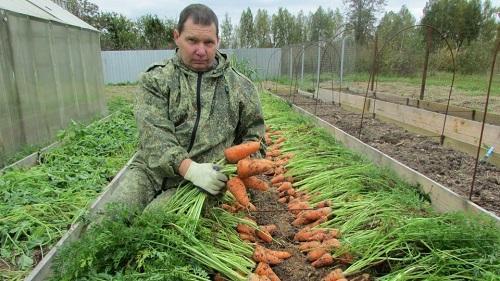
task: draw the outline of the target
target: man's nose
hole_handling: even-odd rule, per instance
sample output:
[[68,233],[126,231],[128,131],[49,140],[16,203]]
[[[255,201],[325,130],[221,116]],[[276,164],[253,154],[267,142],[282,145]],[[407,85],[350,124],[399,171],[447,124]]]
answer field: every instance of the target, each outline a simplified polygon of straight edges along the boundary
[[200,56],[204,56],[206,53],[206,51],[203,45],[204,44],[198,44],[196,47],[195,54]]

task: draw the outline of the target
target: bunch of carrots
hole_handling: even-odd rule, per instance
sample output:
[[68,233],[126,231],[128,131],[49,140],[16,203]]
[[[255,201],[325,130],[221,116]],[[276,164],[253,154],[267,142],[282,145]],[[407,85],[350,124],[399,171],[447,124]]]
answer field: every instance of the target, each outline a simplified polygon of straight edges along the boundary
[[[335,259],[331,256],[331,251],[341,246],[339,241],[340,233],[337,229],[329,229],[329,230],[314,228],[322,223],[327,221],[332,212],[329,201],[325,201],[318,203],[313,209],[308,201],[310,198],[308,194],[296,191],[293,186],[294,180],[292,176],[286,176],[286,165],[293,156],[292,152],[283,154],[281,150],[283,143],[286,139],[282,136],[280,131],[271,132],[269,130],[266,134],[266,143],[269,147],[266,155],[266,159],[273,161],[275,165],[274,174],[271,180],[271,184],[276,187],[280,197],[279,203],[287,203],[288,210],[294,215],[295,219],[291,225],[303,228],[295,235],[294,240],[300,243],[299,250],[307,254],[307,259],[316,268],[332,265]],[[336,269],[326,276],[322,281],[333,281],[337,280],[342,281],[346,280],[341,269]],[[273,142],[273,136],[278,136],[277,140]]]

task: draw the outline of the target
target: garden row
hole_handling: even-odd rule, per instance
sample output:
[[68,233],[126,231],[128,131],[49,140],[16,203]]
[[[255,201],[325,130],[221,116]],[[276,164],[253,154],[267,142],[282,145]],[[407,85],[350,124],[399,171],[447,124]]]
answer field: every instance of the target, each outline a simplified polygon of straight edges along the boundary
[[500,231],[491,218],[461,214],[439,214],[434,211],[425,196],[387,171],[379,169],[361,157],[340,146],[330,135],[314,126],[312,122],[291,110],[289,105],[263,92],[262,98],[268,131],[266,141],[269,146],[266,159],[257,164],[248,159],[235,159],[236,164],[226,164],[223,170],[230,178],[227,194],[215,201],[188,183],[182,183],[166,205],[140,213],[120,205],[110,206],[113,214],[88,231],[82,239],[66,247],[58,257],[54,267],[54,280],[225,280],[306,280],[416,280],[498,280],[499,273]]
[[40,164],[29,169],[11,168],[0,175],[0,231],[0,280],[21,280],[47,254],[50,249],[64,234],[72,224],[83,217],[90,204],[103,190],[106,185],[133,154],[136,148],[137,132],[130,104],[119,99],[115,99],[108,105],[112,114],[110,118],[95,122],[88,126],[72,122],[69,128],[59,135],[61,145],[40,155]]

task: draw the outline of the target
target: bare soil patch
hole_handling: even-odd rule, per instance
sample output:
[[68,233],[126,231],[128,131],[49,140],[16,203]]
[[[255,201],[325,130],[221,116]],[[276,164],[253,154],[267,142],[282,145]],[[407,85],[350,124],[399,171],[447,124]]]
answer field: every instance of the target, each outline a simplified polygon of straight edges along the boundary
[[[439,145],[439,139],[416,134],[391,124],[386,123],[365,115],[360,136],[361,114],[349,112],[335,105],[322,103],[311,98],[295,95],[294,100],[295,104],[319,117],[352,135],[358,137],[364,142],[442,184],[462,196],[468,198],[472,181],[475,159],[467,154]],[[472,197],[472,201],[486,209],[500,216],[500,169],[488,163],[478,165],[474,191]],[[286,93],[278,94],[292,103],[292,98]]]

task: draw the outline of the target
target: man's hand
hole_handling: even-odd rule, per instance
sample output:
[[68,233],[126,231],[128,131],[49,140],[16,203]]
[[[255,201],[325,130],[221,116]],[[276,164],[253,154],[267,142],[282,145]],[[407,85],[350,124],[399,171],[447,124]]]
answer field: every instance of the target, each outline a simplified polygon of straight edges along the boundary
[[194,185],[204,190],[213,195],[216,195],[221,192],[225,185],[225,183],[228,179],[224,174],[218,171],[217,166],[211,163],[197,163],[191,160],[188,167],[184,175],[180,170],[181,175],[187,180],[191,181]]

